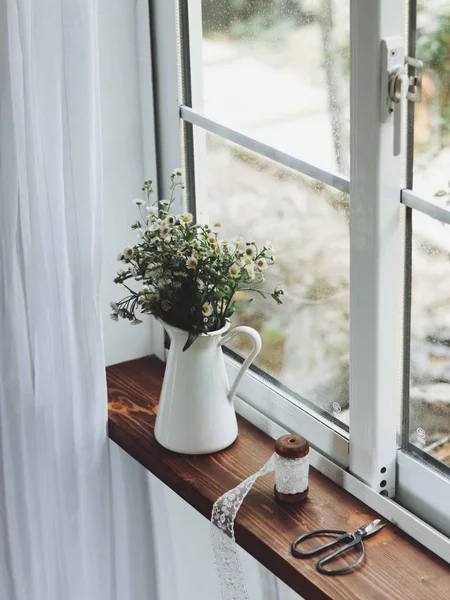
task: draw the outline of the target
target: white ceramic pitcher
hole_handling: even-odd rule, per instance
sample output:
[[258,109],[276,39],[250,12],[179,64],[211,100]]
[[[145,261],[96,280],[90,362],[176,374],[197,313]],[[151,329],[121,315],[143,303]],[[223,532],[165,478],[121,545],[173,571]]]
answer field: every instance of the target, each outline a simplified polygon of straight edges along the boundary
[[[170,337],[171,342],[159,404],[155,427],[155,437],[162,446],[176,452],[188,454],[205,454],[222,450],[234,442],[238,432],[233,400],[237,388],[242,377],[261,349],[261,339],[257,331],[248,326],[238,326],[227,333],[231,323],[226,324],[222,329],[206,334],[201,334],[184,353],[183,349],[188,337],[188,332],[161,322]],[[229,385],[221,346],[239,334],[245,334],[251,337],[253,342],[253,349],[242,365],[231,387]]]

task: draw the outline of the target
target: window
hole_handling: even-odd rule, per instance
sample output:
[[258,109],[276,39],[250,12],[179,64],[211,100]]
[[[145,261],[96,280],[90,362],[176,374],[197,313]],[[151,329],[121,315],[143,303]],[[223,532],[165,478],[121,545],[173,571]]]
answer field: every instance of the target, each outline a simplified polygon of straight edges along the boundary
[[[259,329],[265,345],[256,365],[243,382],[238,394],[252,407],[288,429],[304,434],[315,448],[378,493],[393,498],[449,537],[450,479],[450,283],[450,236],[450,169],[450,0],[294,0],[181,0],[177,3],[153,0],[152,37],[156,50],[156,93],[159,110],[160,174],[170,171],[176,157],[183,158],[188,178],[188,198],[199,219],[209,217],[223,221],[225,231],[253,232],[256,239],[271,239],[278,248],[278,272],[272,275],[286,287],[287,297],[281,310],[259,301],[241,319]],[[393,103],[388,98],[389,75],[395,69],[407,69],[410,99],[417,93],[422,74],[422,101]],[[227,367],[235,372],[245,346],[230,347]],[[404,68],[405,56],[422,59],[423,70],[414,63]],[[440,541],[448,553],[450,541],[442,535]],[[174,73],[180,64],[181,85]],[[179,61],[175,50],[178,39]]]
[[413,210],[410,219],[409,240],[411,247],[411,296],[410,345],[409,426],[406,436],[415,451],[419,450],[433,459],[435,466],[450,465],[450,345],[446,332],[450,324],[450,287],[446,285],[450,271],[450,244],[448,207],[450,203],[450,87],[450,1],[426,2],[419,0],[413,9],[410,36],[416,43],[416,54],[424,63],[422,86],[422,101],[415,106],[413,135],[410,141],[413,167],[408,174],[412,189],[420,198],[429,200],[428,215],[434,206],[442,211],[437,218],[432,218],[420,210]]
[[450,284],[450,226],[419,212],[413,212],[412,260],[411,331],[409,421],[410,443],[444,465],[450,466]]
[[[268,286],[282,285],[286,292],[282,307],[277,307],[257,296],[246,311],[236,315],[235,323],[251,325],[260,331],[263,341],[263,350],[257,358],[256,365],[284,388],[289,388],[300,404],[308,401],[320,411],[344,420],[348,414],[349,346],[349,210],[347,195],[208,132],[206,139],[207,200],[211,219],[221,221],[225,237],[243,234],[255,240],[271,240],[277,250],[275,267],[269,275]],[[230,347],[239,354],[247,349],[245,339]]]
[[266,0],[233,2],[221,0],[202,0],[202,24],[200,82],[202,89],[202,100],[192,107],[208,117],[293,156],[330,170],[349,174],[349,27],[349,0],[336,0],[300,2]]

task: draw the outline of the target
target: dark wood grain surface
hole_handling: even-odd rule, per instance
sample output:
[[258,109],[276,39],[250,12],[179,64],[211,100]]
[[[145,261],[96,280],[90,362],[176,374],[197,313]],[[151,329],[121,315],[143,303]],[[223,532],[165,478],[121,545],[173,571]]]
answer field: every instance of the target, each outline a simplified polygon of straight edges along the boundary
[[[276,504],[273,494],[273,473],[258,480],[239,511],[236,522],[236,541],[249,553],[307,600],[450,600],[450,566],[390,524],[366,542],[367,557],[362,567],[350,574],[333,577],[321,575],[315,569],[315,559],[299,560],[290,555],[290,545],[294,537],[308,530],[322,528],[354,530],[377,515],[365,505],[312,468],[308,500],[298,507]],[[209,519],[214,501],[225,492],[259,469],[274,451],[274,441],[245,420],[239,417],[239,438],[229,449],[207,456],[188,456],[175,454],[162,448],[154,438],[154,426],[164,369],[164,364],[154,358],[145,358],[109,367],[107,373],[109,400],[109,436],[118,445],[202,514]]]

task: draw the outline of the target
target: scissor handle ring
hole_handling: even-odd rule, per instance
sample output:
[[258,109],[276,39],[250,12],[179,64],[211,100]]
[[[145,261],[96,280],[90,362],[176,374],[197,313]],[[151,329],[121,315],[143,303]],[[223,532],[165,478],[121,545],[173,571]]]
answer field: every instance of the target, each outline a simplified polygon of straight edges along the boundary
[[[350,534],[348,532],[340,530],[316,530],[311,532],[308,532],[297,537],[291,544],[291,552],[295,558],[307,558],[315,555],[345,539],[352,539]],[[311,538],[323,536],[324,535],[337,535],[338,537],[327,543],[311,550],[303,551],[298,549],[298,545],[304,541]]]
[[[321,573],[327,575],[335,575],[344,574],[354,570],[361,564],[365,557],[366,552],[364,542],[361,540],[355,544],[351,543],[341,548],[335,552],[319,560],[316,566],[317,570]],[[340,555],[343,554],[353,547],[357,546],[358,544],[361,549],[361,554],[357,560],[353,563],[344,567],[333,569],[326,569],[323,565],[328,562]]]

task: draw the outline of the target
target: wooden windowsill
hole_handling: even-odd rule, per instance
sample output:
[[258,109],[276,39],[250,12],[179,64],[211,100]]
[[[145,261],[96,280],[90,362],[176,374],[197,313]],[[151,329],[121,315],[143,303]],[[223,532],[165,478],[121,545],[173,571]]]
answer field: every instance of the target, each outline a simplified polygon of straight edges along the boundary
[[[310,474],[310,493],[307,502],[297,507],[282,506],[273,499],[273,473],[258,480],[239,511],[236,521],[236,541],[248,552],[306,600],[447,600],[450,596],[450,569],[448,565],[397,528],[390,524],[366,543],[367,557],[362,567],[345,576],[329,577],[319,574],[315,568],[315,559],[299,560],[291,556],[290,545],[294,537],[307,530],[323,528],[354,530],[377,515],[365,505],[312,468]],[[214,501],[222,494],[259,469],[273,453],[274,441],[243,418],[239,418],[239,437],[229,449],[207,456],[188,456],[175,454],[162,448],[154,438],[155,419],[165,364],[153,357],[115,365],[107,369],[109,404],[109,436],[118,445],[209,520]]]

